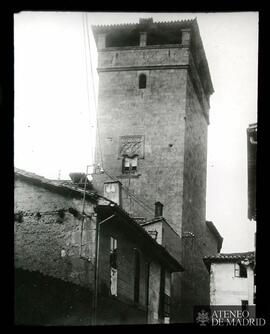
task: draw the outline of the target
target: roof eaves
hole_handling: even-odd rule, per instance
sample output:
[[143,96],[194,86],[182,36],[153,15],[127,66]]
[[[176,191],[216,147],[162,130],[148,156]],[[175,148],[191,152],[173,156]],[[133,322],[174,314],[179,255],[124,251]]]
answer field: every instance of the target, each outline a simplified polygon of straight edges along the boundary
[[[130,225],[131,226],[143,237],[154,247],[155,247],[158,252],[169,261],[172,267],[173,267],[175,272],[180,271],[184,271],[183,267],[175,258],[171,256],[165,248],[157,243],[140,224],[139,224],[123,209],[119,206],[118,205],[114,205],[113,207],[110,204],[110,209],[111,208],[114,208],[114,212],[117,213],[126,219]],[[97,209],[98,208],[103,209],[101,208],[105,205],[98,205]],[[104,206],[109,207],[108,204]]]
[[[57,181],[50,180],[44,177],[21,169],[15,168],[14,172],[15,176],[23,179],[27,181],[32,183],[33,182],[39,185],[40,186],[46,187],[50,187],[52,189],[60,191],[68,192],[68,191],[80,196],[83,196],[84,192],[84,190],[76,186],[71,184],[61,183]],[[95,202],[96,202],[98,197],[96,193],[87,191],[85,193],[87,199],[91,200]]]
[[[98,30],[103,31],[101,30],[118,29],[129,28],[133,27],[137,27],[141,25],[142,24],[137,22],[135,23],[126,23],[102,25],[92,25],[92,29],[94,30]],[[172,21],[160,21],[152,22],[151,25],[171,25],[190,24],[194,24],[192,23],[196,22],[196,18],[192,19],[188,19]]]
[[160,217],[156,217],[151,220],[144,222],[146,223],[139,224],[142,226],[146,226],[157,222],[162,221],[167,224],[172,231],[179,236],[177,232],[174,229],[163,216],[158,216]]
[[242,253],[221,253],[217,255],[211,256],[205,256],[204,259],[206,261],[214,262],[216,261],[220,262],[221,261],[228,261],[233,260],[231,261],[237,260],[250,259],[254,259],[255,257],[255,252],[244,252]]
[[237,262],[241,260],[245,260],[246,259],[254,261],[255,257],[255,252],[247,252],[243,253],[226,253],[228,254],[223,253],[213,256],[207,256],[203,257],[203,261],[208,271],[210,272],[210,268],[212,263],[220,263]]

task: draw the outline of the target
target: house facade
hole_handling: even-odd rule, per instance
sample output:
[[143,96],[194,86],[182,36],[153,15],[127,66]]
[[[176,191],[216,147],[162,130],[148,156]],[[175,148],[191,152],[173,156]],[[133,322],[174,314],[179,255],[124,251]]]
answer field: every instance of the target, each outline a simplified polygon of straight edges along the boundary
[[232,305],[245,307],[249,305],[255,305],[254,263],[255,256],[254,252],[247,252],[245,253],[239,253],[221,254],[214,256],[205,257],[204,260],[210,274],[210,305]]
[[74,183],[49,180],[34,174],[15,169],[15,237],[14,241],[15,273],[15,319],[21,324],[57,325],[126,324],[164,323],[170,321],[171,273],[183,271],[183,267],[164,247],[156,242],[140,225],[115,203],[89,190],[85,191]]

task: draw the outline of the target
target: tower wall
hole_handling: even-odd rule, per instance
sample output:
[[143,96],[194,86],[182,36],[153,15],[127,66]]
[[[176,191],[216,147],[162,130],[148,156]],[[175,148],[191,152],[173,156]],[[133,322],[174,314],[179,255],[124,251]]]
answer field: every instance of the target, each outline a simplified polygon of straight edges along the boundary
[[185,269],[181,276],[181,303],[180,310],[176,315],[177,321],[185,322],[192,319],[194,305],[205,305],[209,304],[209,275],[202,259],[204,255],[216,253],[216,248],[211,250],[211,244],[208,242],[206,232],[206,182],[207,160],[207,132],[208,122],[204,112],[202,102],[199,101],[192,79],[192,75],[189,75],[187,82],[187,97],[185,125],[185,149],[184,153],[183,194],[182,233],[182,262]]
[[[119,180],[145,204],[153,210],[155,201],[161,201],[164,205],[163,214],[178,234],[181,235],[183,184],[184,152],[185,122],[187,81],[188,49],[167,48],[161,49],[144,48],[131,50],[105,51],[100,53],[99,70],[98,134],[96,156],[96,161],[101,162],[100,153],[103,157],[103,168]],[[137,176],[132,174],[130,178],[122,174],[122,159],[119,155],[120,136],[141,135],[143,139],[143,157],[139,158]],[[131,201],[123,193],[123,206],[125,210],[133,215],[152,219],[154,214]],[[94,176],[94,184],[97,189],[102,192],[103,182],[110,178],[106,174]],[[143,72],[146,76],[146,89],[139,89],[139,76]],[[117,53],[117,64],[111,65],[110,59],[115,59]]]
[[[163,204],[163,215],[171,226],[182,238],[182,251],[179,260],[184,266],[185,272],[172,274],[171,322],[193,322],[193,305],[209,304],[209,276],[202,259],[204,255],[216,254],[216,249],[209,240],[209,234],[205,223],[206,199],[207,135],[209,104],[209,97],[213,90],[208,67],[196,23],[184,22],[165,25],[153,24],[151,28],[157,39],[170,39],[174,44],[147,45],[147,29],[140,36],[140,43],[136,46],[106,47],[105,33],[96,36],[99,52],[98,70],[99,75],[98,129],[96,156],[96,163],[100,163],[106,172],[94,175],[93,185],[99,192],[103,193],[103,182],[111,180],[108,174],[120,180],[124,186],[142,202],[143,206],[132,200],[123,191],[122,202],[123,208],[134,217],[143,217],[147,220],[154,217],[154,204],[157,200]],[[122,136],[141,136],[137,173],[128,175],[122,174],[122,159],[121,154]],[[146,88],[139,88],[139,78],[141,74],[146,74]],[[132,30],[132,26],[124,26],[119,35],[126,29]]]

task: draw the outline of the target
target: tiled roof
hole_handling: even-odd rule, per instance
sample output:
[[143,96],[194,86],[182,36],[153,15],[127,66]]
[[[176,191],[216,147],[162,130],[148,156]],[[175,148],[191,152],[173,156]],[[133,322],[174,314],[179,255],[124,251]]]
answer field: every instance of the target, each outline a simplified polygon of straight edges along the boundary
[[[15,177],[18,177],[23,179],[29,182],[37,184],[40,186],[46,187],[52,189],[56,191],[68,192],[72,192],[82,197],[84,193],[84,189],[83,189],[79,187],[75,184],[71,183],[66,180],[60,181],[62,180],[51,180],[39,175],[23,170],[24,169],[15,168]],[[95,192],[87,191],[85,193],[86,194],[86,198],[96,201],[99,197]]]
[[171,266],[174,268],[173,271],[184,271],[184,269],[177,259],[176,259],[162,246],[155,241],[142,226],[133,219],[124,209],[117,205],[98,205],[96,211],[101,213],[104,215],[108,216],[109,212],[111,213],[115,213],[119,214],[126,219],[123,220],[131,227],[143,238],[148,242],[148,244],[153,246],[156,252],[157,252],[166,260],[166,264]]
[[[114,29],[134,28],[142,24],[145,25],[145,23],[139,23],[123,23],[119,24],[99,25],[94,25],[91,27],[95,30],[99,30],[100,32],[109,30]],[[165,26],[163,25],[169,26],[186,25],[190,25],[196,22],[196,18],[192,19],[181,20],[171,21],[163,21],[151,22],[150,24],[158,25]]]
[[206,261],[215,262],[215,261],[219,262],[226,261],[231,261],[249,259],[254,259],[255,257],[255,252],[253,251],[249,252],[229,253],[222,253],[212,256],[205,256],[204,259]]

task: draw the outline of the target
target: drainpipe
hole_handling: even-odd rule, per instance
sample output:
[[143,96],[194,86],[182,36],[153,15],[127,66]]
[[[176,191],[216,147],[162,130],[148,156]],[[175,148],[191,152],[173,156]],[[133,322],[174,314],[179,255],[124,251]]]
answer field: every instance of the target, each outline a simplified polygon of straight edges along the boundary
[[96,223],[96,238],[95,242],[96,248],[94,272],[94,284],[93,313],[92,324],[95,325],[96,325],[97,321],[97,310],[98,290],[98,283],[99,263],[99,253],[100,233],[100,225],[116,216],[114,214],[99,222],[97,218]]

